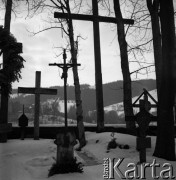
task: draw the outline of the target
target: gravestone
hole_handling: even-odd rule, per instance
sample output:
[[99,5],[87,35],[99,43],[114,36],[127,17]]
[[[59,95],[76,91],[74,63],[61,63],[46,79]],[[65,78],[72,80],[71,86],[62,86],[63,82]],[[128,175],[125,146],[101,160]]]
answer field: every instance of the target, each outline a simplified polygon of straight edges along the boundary
[[74,133],[72,132],[68,132],[66,133],[61,133],[57,134],[56,139],[54,142],[57,146],[57,156],[56,161],[57,165],[61,165],[66,164],[64,165],[69,165],[70,160],[74,159],[74,153],[73,148],[76,143],[76,137]]
[[24,113],[24,104],[23,107],[23,114],[19,117],[18,122],[20,124],[18,124],[21,130],[21,140],[24,140],[26,127],[28,126],[28,119],[26,115]]
[[54,142],[57,146],[57,153],[56,164],[55,162],[49,171],[48,177],[49,177],[55,174],[61,174],[73,172],[77,172],[81,173],[83,172],[82,163],[78,162],[80,163],[75,162],[78,160],[75,158],[74,157],[74,153],[73,148],[76,143],[76,138],[74,133],[72,132],[64,132],[66,133],[61,133],[57,134],[56,140]]
[[43,94],[52,95],[56,95],[57,93],[57,89],[42,88],[40,87],[41,79],[41,73],[40,71],[36,71],[36,75],[35,88],[23,87],[18,87],[18,93],[33,94],[35,94],[35,104],[34,121],[34,140],[39,140],[39,121],[40,105],[40,95]]

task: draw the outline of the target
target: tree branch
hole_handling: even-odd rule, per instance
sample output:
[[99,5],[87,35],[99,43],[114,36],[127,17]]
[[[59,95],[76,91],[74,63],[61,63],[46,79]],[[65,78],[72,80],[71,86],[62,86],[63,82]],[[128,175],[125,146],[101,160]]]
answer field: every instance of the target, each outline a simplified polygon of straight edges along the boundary
[[130,73],[130,75],[139,71],[143,69],[146,69],[150,67],[155,66],[153,65],[155,64],[151,65],[140,68],[139,69],[134,71]]

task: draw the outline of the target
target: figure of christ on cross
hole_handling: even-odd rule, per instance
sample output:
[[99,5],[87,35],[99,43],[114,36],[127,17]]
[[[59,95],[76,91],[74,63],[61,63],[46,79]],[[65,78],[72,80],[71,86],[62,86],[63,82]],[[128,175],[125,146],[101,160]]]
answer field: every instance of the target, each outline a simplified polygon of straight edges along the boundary
[[[92,5],[93,15],[72,14],[71,14],[56,12],[54,13],[54,17],[57,18],[68,19],[70,18],[74,20],[93,21],[93,25],[94,41],[94,47],[95,67],[95,74],[96,94],[96,99],[97,117],[97,131],[99,132],[103,131],[104,127],[104,110],[103,93],[102,80],[101,61],[101,54],[100,41],[99,22],[112,23],[116,23],[116,18],[111,17],[99,16],[98,13],[98,0],[92,0]],[[125,25],[126,24],[134,24],[134,20],[130,19],[123,19]]]
[[36,71],[36,75],[35,88],[23,87],[18,87],[18,93],[33,94],[35,94],[35,104],[34,121],[34,140],[39,140],[39,122],[40,106],[40,94],[56,95],[57,93],[57,89],[42,88],[40,87],[41,79],[41,73],[40,71]]

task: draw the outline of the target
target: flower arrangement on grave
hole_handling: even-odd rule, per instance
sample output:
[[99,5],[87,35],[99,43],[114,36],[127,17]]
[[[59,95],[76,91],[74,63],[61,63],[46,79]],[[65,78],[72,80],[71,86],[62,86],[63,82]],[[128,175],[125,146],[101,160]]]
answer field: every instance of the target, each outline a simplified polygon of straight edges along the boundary
[[56,163],[53,164],[49,171],[48,177],[53,176],[55,174],[63,174],[76,172],[83,173],[82,163],[78,162],[80,163],[78,163],[76,158],[74,158],[70,160],[69,163],[58,164]]
[[23,64],[25,60],[24,60],[22,56],[18,55],[21,53],[22,53],[22,45],[21,43],[17,43],[17,41],[13,35],[6,30],[2,28],[0,30],[0,47],[1,51],[0,52],[0,57],[4,52],[4,56],[3,69],[0,70],[0,73],[1,77],[5,77],[6,78],[1,78],[0,81],[1,86],[5,87],[6,93],[10,94],[12,90],[11,84],[16,81],[20,81],[18,80],[21,79],[21,74],[20,76],[21,70],[24,66]]
[[116,148],[118,144],[117,145],[116,138],[114,136],[114,132],[112,132],[111,135],[112,138],[108,144],[107,149],[107,150],[114,149]]
[[115,136],[114,138],[115,134],[116,133],[112,132],[111,135],[112,138],[108,144],[107,148],[107,152],[109,152],[110,149],[116,149],[114,148],[119,147],[121,149],[129,149],[130,148],[129,145],[125,144],[125,145],[117,143],[116,140]]

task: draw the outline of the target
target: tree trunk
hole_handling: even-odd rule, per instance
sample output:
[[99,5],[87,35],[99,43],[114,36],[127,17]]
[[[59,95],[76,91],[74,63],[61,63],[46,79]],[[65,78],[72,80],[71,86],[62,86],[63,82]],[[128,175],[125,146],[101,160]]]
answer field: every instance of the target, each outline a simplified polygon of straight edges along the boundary
[[[1,104],[0,119],[0,123],[3,124],[7,124],[8,122],[8,98],[9,94],[7,93],[8,85],[6,86],[2,86],[1,89]],[[6,29],[9,33],[10,31],[11,14],[12,4],[12,0],[7,0],[6,9],[4,25],[4,29]],[[0,142],[7,142],[7,133],[4,133],[0,135]],[[8,53],[5,49],[3,52],[3,63],[4,65],[7,57],[7,53]]]
[[161,37],[160,26],[159,21],[159,17],[158,13],[159,9],[159,0],[154,0],[152,4],[152,0],[147,0],[147,6],[150,13],[151,19],[152,29],[153,39],[154,57],[155,63],[156,81],[157,91],[157,95],[159,94],[159,90],[161,85],[161,78],[162,58],[162,54]]
[[154,156],[172,161],[175,160],[175,142],[174,135],[175,137],[174,124],[173,108],[174,104],[174,96],[175,87],[173,87],[175,84],[173,75],[174,69],[173,70],[174,64],[175,37],[174,18],[173,1],[171,0],[160,0],[160,19],[161,23],[162,41],[162,72],[161,87],[159,91],[159,103],[158,101],[159,107],[158,121],[157,128],[157,136],[156,145],[154,153]]
[[8,31],[10,32],[10,28],[11,18],[12,2],[12,0],[7,0],[6,7],[5,19],[4,24],[4,28]]
[[[86,142],[85,137],[85,133],[83,121],[83,111],[82,106],[81,93],[79,79],[77,66],[74,66],[73,69],[74,83],[75,87],[75,91],[76,107],[77,125],[78,131],[78,135],[80,144],[80,148],[81,147],[85,146]],[[75,47],[75,45],[73,29],[72,19],[70,17],[67,21],[68,25],[69,37],[71,48],[71,52],[72,62],[73,64],[77,64],[77,47]],[[67,12],[70,14],[70,11]]]
[[[131,83],[131,79],[130,75],[128,58],[127,49],[127,43],[125,37],[125,33],[123,20],[120,8],[119,0],[114,0],[114,8],[115,14],[117,21],[117,28],[118,40],[120,48],[121,63],[121,67],[123,76],[123,98],[124,106],[125,120],[127,120],[126,117],[130,116],[134,116],[133,112],[132,101]],[[126,127],[130,129],[135,129],[135,122],[133,121],[126,121]]]

